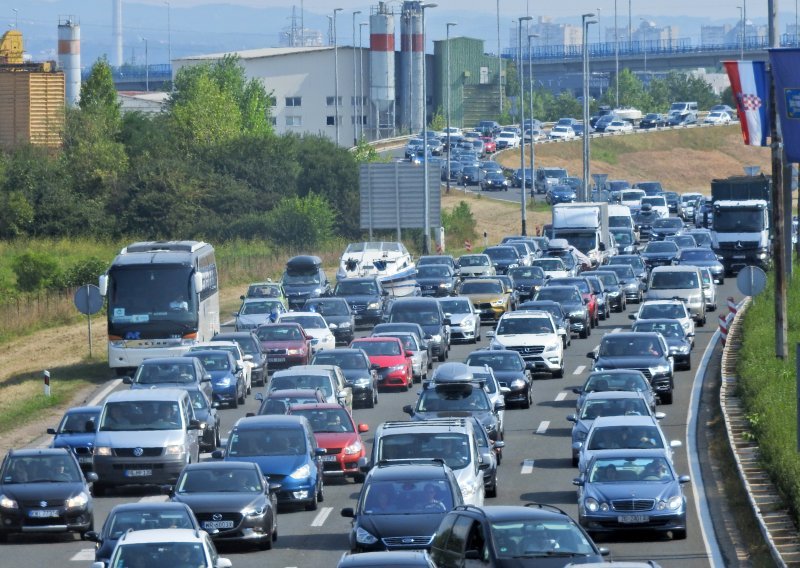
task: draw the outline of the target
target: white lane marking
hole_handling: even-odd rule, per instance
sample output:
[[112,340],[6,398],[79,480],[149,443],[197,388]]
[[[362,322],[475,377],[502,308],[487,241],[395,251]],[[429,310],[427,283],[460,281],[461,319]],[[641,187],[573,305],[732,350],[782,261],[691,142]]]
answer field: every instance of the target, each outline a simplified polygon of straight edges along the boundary
[[91,548],[86,548],[81,550],[70,558],[70,561],[80,561],[84,562],[89,561],[94,561],[95,557],[95,549]]
[[544,434],[548,428],[550,424],[550,421],[542,421],[536,431],[537,434]]
[[319,527],[323,525],[328,517],[331,513],[333,509],[332,507],[324,507],[315,517],[311,524],[312,527]]
[[574,375],[579,375],[585,371],[586,367],[585,365],[581,365],[577,367],[573,372]]
[[150,496],[146,496],[139,499],[139,502],[146,503],[152,503],[165,502],[169,499],[167,495],[152,495]]
[[122,379],[114,379],[107,386],[88,402],[88,406],[93,406],[98,405],[100,401],[104,399],[109,393],[115,389],[122,383]]
[[531,474],[533,471],[534,464],[534,460],[530,459],[527,459],[523,461],[521,470],[521,474],[524,475]]
[[557,402],[563,401],[566,398],[567,394],[567,392],[563,391],[561,392],[559,392],[555,399],[556,403]]

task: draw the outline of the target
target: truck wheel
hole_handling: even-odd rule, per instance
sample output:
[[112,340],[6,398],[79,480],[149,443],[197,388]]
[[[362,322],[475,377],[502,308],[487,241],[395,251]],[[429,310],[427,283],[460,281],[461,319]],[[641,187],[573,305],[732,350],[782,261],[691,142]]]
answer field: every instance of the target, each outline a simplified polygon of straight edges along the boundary
[[670,404],[670,406],[673,402],[673,393],[671,390],[670,392],[661,394],[659,395],[660,403],[663,404]]

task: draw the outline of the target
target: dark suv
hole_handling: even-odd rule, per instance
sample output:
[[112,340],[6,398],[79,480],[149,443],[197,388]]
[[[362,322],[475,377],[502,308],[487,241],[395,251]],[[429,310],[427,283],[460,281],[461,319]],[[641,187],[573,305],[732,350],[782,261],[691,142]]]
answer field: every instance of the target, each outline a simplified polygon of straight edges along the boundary
[[347,278],[336,283],[333,294],[346,300],[354,314],[356,325],[363,324],[374,324],[379,322],[383,314],[385,301],[388,292],[383,289],[376,277]]
[[393,302],[387,316],[387,323],[415,323],[420,325],[425,333],[424,340],[430,344],[432,349],[432,355],[436,356],[440,362],[445,361],[449,354],[450,340],[450,319],[445,316],[440,304],[436,299],[427,297],[413,297],[409,298],[400,298]]
[[582,563],[601,563],[609,551],[598,548],[586,532],[562,510],[552,505],[529,503],[523,506],[510,505],[478,507],[466,505],[456,507],[445,516],[437,530],[431,546],[431,556],[437,566],[465,566],[470,559],[488,567],[534,566],[538,568],[561,567],[573,560]]

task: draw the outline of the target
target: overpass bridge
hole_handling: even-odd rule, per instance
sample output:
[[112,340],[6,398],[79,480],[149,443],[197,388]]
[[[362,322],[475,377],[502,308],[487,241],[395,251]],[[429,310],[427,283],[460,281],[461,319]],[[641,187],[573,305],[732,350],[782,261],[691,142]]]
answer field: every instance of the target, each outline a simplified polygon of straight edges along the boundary
[[[152,64],[150,65],[125,65],[121,67],[112,67],[112,75],[115,86],[118,91],[160,91],[167,90],[172,79],[172,74],[171,65],[167,64]],[[82,74],[82,80],[86,81],[92,69],[87,67]]]

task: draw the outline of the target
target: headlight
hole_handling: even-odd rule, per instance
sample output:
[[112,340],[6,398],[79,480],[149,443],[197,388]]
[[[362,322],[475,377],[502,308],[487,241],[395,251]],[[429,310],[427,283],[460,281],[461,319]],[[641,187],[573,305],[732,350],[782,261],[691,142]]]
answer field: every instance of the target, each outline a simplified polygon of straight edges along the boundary
[[507,268],[509,268],[509,269],[518,267],[520,265],[517,263],[510,263]]
[[599,509],[599,503],[595,499],[590,497],[584,500],[584,505],[585,509],[589,512],[597,512]]
[[317,296],[321,294],[322,293],[322,289],[320,288],[315,288],[312,292],[313,295],[317,295]]
[[667,505],[670,510],[678,510],[682,506],[683,500],[679,494],[670,498]]
[[380,309],[380,307],[381,307],[379,302],[372,302],[367,305],[367,309],[373,310]]
[[510,383],[510,387],[514,389],[519,389],[524,388],[526,383],[523,379],[515,379]]
[[569,316],[572,317],[579,318],[577,317],[582,317],[584,314],[583,310],[577,310],[569,313]]
[[243,515],[249,517],[255,517],[264,515],[266,508],[266,504],[261,505],[252,507],[243,511]]
[[435,343],[441,343],[442,341],[442,336],[439,334],[435,334],[430,337],[430,340]]
[[651,374],[661,374],[666,373],[670,371],[670,366],[668,365],[657,365],[659,366],[651,367],[650,370]]
[[488,434],[489,433],[493,432],[497,429],[497,425],[495,422],[491,422],[487,424],[484,424],[484,427]]
[[357,440],[353,443],[349,445],[344,448],[344,453],[347,455],[351,455],[356,454],[362,452],[363,446],[361,442]]
[[230,386],[232,380],[228,377],[226,377],[221,379],[216,382],[217,385],[225,387]]
[[67,509],[85,507],[88,502],[88,495],[84,492],[82,492],[77,495],[65,501],[65,505]]
[[182,445],[170,445],[165,447],[165,455],[181,455],[184,453],[184,449]]
[[691,325],[689,321],[684,321],[683,323],[682,321],[682,326],[685,330],[689,330]]
[[496,300],[495,300],[491,302],[491,305],[494,306],[503,306],[506,302],[507,301],[503,298],[500,299]]
[[451,287],[452,284],[448,282],[443,282],[439,284],[439,288],[447,288]]
[[354,383],[355,385],[364,386],[368,386],[371,382],[371,378],[367,377],[361,377],[356,379],[355,379]]
[[557,342],[546,346],[544,351],[546,352],[550,352],[557,351],[560,346],[561,346],[561,342]]
[[757,258],[762,260],[767,258],[768,257],[768,253],[764,251],[758,253]]
[[378,539],[370,533],[361,527],[356,528],[356,541],[360,544],[371,545],[377,543]]
[[588,432],[581,430],[580,430],[575,433],[575,440],[578,441],[582,441],[586,440],[588,433]]
[[18,505],[16,501],[4,495],[0,495],[0,508],[7,509],[18,509]]
[[287,351],[287,355],[301,355],[304,353],[304,349],[288,349]]
[[338,327],[340,329],[348,329],[351,327],[351,323],[349,322],[342,322],[344,323],[340,323]]
[[678,353],[684,354],[689,353],[690,349],[690,345],[681,345],[673,348],[671,350]]
[[307,463],[293,472],[290,476],[293,479],[304,479],[310,476],[310,467]]
[[396,372],[400,371],[405,370],[405,365],[403,364],[399,364],[388,368],[388,372]]
[[94,449],[94,455],[97,456],[111,456],[113,455],[112,448],[110,447],[103,447],[99,446]]

